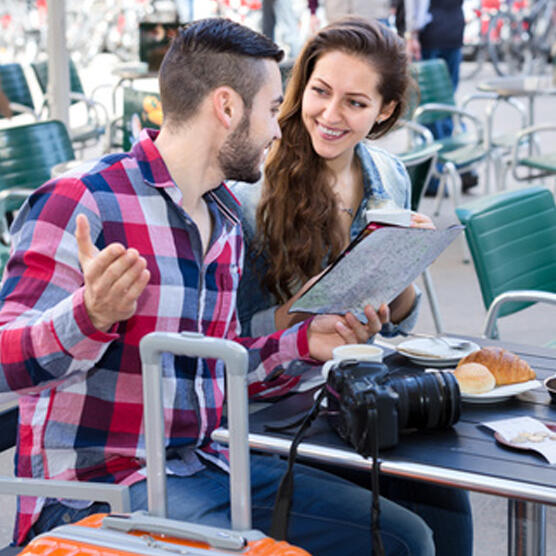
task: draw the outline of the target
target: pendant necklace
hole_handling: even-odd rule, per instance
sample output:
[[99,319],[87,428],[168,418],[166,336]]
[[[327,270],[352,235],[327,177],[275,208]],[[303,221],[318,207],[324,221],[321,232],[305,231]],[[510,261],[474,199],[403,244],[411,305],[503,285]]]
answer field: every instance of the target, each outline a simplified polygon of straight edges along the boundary
[[346,212],[352,219],[354,216],[354,211],[352,208],[338,207],[340,211]]

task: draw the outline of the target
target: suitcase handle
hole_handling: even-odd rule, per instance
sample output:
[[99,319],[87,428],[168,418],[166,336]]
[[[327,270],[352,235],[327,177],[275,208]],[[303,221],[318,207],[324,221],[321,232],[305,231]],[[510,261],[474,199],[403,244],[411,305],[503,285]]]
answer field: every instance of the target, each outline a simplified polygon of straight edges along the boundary
[[142,366],[145,438],[146,450],[148,506],[150,515],[161,517],[167,517],[166,465],[163,408],[161,358],[163,353],[168,352],[172,354],[224,360],[226,369],[227,406],[229,427],[231,520],[233,530],[245,531],[251,529],[251,513],[248,430],[247,381],[248,351],[237,342],[220,338],[214,338],[191,332],[173,333],[152,332],[146,335],[140,340],[140,351]]
[[248,542],[241,534],[214,527],[207,526],[150,516],[146,512],[139,511],[128,515],[110,514],[103,519],[102,527],[123,532],[138,531],[153,534],[166,535],[205,543],[217,549],[233,550],[238,551],[243,549]]

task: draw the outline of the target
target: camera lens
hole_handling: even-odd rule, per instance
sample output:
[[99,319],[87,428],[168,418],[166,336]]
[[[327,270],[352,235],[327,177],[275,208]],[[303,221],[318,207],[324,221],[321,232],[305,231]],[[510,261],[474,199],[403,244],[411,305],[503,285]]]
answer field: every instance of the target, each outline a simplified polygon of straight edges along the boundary
[[398,395],[397,409],[398,413],[398,422],[400,430],[407,429],[427,429],[448,427],[459,420],[461,405],[461,398],[458,384],[453,374],[448,372],[435,371],[432,372],[389,379],[389,384]]

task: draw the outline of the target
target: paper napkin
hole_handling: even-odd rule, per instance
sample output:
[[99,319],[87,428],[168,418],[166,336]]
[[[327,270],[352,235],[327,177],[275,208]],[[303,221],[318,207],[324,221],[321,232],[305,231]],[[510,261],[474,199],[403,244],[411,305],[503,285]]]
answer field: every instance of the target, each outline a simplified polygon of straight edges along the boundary
[[520,417],[495,421],[483,422],[482,424],[500,434],[503,438],[505,442],[515,448],[533,450],[543,455],[550,464],[556,464],[556,433],[548,428],[545,424],[538,420],[530,417]]

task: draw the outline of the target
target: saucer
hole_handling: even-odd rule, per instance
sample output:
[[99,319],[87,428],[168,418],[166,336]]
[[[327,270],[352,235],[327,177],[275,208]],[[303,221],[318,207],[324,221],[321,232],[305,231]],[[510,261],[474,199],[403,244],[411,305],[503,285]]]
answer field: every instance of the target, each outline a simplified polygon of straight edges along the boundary
[[[454,366],[458,363],[460,359],[475,351],[479,350],[480,346],[473,342],[468,342],[469,346],[465,349],[456,349],[452,348],[440,341],[433,338],[415,338],[403,342],[398,345],[396,349],[400,354],[409,358],[414,364],[440,368]],[[449,337],[454,340],[460,340],[459,338]]]

